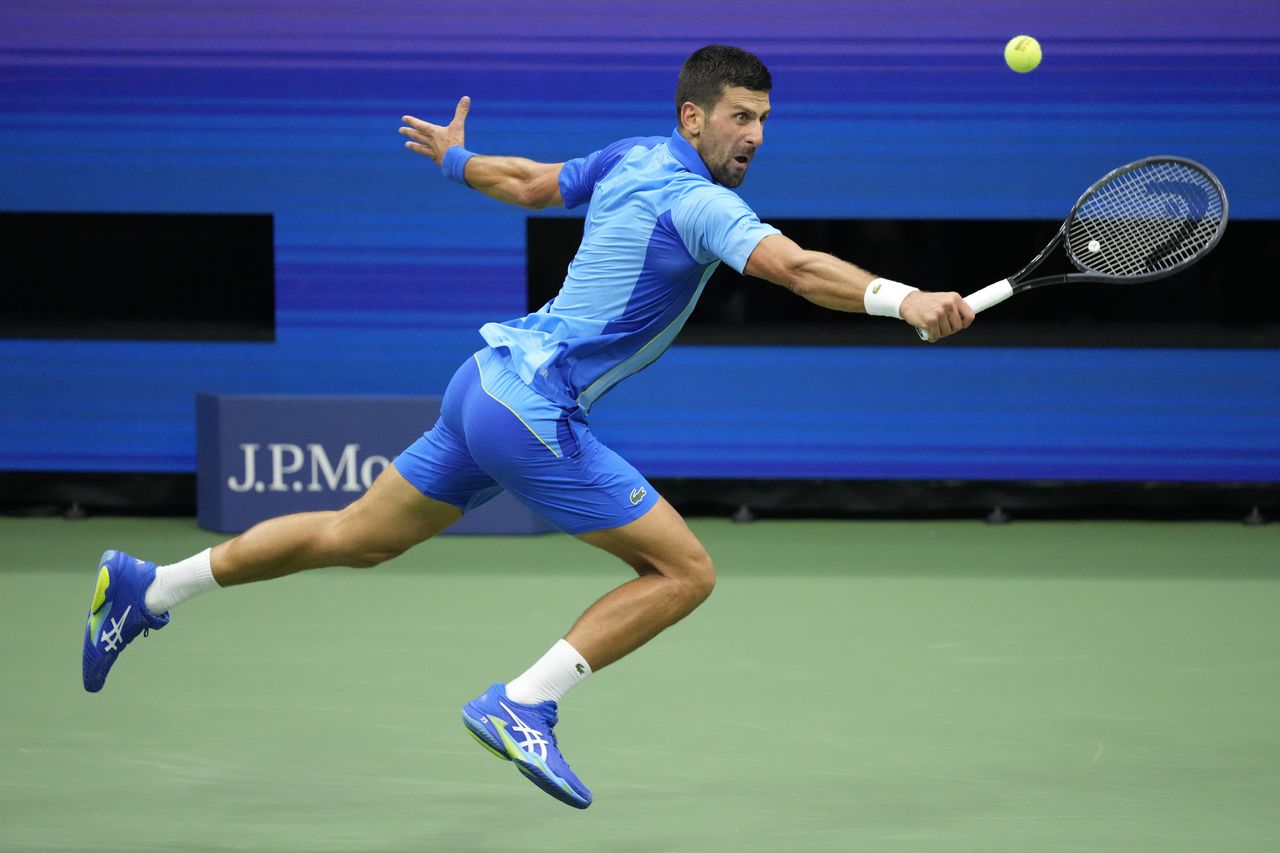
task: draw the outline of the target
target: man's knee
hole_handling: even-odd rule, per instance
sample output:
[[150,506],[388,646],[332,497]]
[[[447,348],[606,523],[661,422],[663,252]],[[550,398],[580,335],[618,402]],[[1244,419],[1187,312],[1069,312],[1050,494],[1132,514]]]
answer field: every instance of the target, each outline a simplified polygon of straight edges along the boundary
[[690,555],[678,575],[692,606],[696,606],[708,598],[715,586],[716,580],[716,572],[710,556],[704,551],[696,554]]

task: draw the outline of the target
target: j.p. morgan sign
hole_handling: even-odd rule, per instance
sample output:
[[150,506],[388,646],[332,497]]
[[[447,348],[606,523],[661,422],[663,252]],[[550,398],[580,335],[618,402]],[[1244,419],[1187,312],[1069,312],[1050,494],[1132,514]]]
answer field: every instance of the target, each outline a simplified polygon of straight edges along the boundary
[[[197,398],[197,456],[198,524],[220,532],[239,533],[263,519],[296,512],[339,509],[360,496],[403,449],[434,424],[439,412],[439,397],[333,397],[199,394]],[[449,531],[463,533],[533,533],[550,531],[552,526],[504,493],[469,513]]]
[[287,443],[272,443],[265,446],[255,443],[243,443],[238,446],[243,458],[240,476],[229,476],[226,485],[232,492],[241,493],[252,491],[295,492],[339,492],[358,493],[368,489],[376,477],[391,461],[385,456],[373,454],[360,457],[361,445],[349,443],[343,446],[335,461],[330,458],[330,453],[322,443],[309,443],[304,446]]

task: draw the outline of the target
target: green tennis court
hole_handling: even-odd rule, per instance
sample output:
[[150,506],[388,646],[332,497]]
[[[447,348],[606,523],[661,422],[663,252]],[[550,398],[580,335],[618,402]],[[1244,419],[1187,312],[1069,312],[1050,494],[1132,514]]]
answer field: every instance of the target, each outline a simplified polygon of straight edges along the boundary
[[596,597],[627,577],[622,565],[566,537],[440,539],[370,572],[338,569],[204,595],[175,611],[173,624],[132,646],[98,696],[80,688],[80,643],[98,552],[111,546],[166,562],[218,541],[189,520],[2,519],[4,616],[0,621],[0,849],[19,851],[619,851],[1259,851],[1280,849],[1280,528],[1221,523],[1055,522],[763,522],[692,521],[721,573],[717,591],[702,609],[634,656],[597,675],[568,698],[557,731],[564,751],[597,799],[584,813],[555,802],[477,746],[459,723],[459,706],[490,683],[520,673]]

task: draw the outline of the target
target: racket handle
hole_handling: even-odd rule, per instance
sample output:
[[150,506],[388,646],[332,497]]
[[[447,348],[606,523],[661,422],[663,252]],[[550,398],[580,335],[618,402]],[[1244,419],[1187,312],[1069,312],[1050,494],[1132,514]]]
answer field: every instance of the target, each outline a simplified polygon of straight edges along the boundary
[[1012,286],[1009,280],[1005,279],[981,289],[967,296],[964,300],[975,313],[983,311],[1009,298],[1013,293]]
[[[976,314],[1010,298],[1013,293],[1012,286],[1009,280],[1005,279],[983,288],[967,296],[963,299]],[[921,340],[930,341],[927,330],[916,328],[917,333]]]

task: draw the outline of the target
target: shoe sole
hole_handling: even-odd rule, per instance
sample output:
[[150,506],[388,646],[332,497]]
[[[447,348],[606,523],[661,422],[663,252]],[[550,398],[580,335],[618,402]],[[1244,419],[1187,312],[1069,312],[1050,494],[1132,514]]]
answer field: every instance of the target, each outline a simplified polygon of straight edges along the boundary
[[510,747],[517,754],[513,755],[501,742],[496,740],[483,723],[470,716],[464,708],[462,715],[464,725],[475,740],[489,752],[499,759],[513,763],[518,771],[539,788],[554,798],[575,808],[584,809],[590,805],[590,801],[583,801],[553,774],[534,759],[515,746]]
[[[83,685],[87,692],[95,693],[101,691],[111,666],[107,665],[106,672],[99,674],[97,670],[101,662],[101,656],[97,653],[98,631],[104,612],[104,607],[108,604],[107,597],[108,591],[114,603],[116,581],[111,571],[110,566],[116,555],[115,549],[108,549],[101,556],[98,562],[99,569],[86,627],[86,633],[82,655],[82,671],[92,671],[93,684],[86,680]],[[94,650],[91,656],[90,648]]]
[[543,791],[561,802],[578,809],[585,809],[590,805],[590,801],[583,801],[574,794],[566,790],[554,777],[549,777],[536,765],[513,760],[518,771]]

